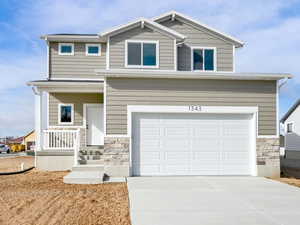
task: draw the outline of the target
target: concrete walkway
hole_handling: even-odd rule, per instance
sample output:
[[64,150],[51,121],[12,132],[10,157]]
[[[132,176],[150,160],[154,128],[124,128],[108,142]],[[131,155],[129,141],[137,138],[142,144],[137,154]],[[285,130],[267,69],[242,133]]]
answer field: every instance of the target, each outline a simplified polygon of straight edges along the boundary
[[300,188],[291,186],[264,178],[256,177],[132,177],[127,180],[128,184],[130,203],[130,210],[132,225],[238,225],[300,225]]

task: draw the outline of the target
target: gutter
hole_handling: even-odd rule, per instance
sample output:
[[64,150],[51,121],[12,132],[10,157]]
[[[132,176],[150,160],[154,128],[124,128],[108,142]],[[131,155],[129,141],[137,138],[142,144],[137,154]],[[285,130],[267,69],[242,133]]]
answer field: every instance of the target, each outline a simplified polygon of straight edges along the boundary
[[275,73],[244,73],[222,72],[203,72],[185,71],[157,70],[139,70],[117,69],[110,70],[95,70],[96,74],[106,77],[113,77],[120,78],[124,77],[131,78],[158,78],[181,79],[213,79],[234,80],[274,80],[289,79],[293,77],[291,74]]

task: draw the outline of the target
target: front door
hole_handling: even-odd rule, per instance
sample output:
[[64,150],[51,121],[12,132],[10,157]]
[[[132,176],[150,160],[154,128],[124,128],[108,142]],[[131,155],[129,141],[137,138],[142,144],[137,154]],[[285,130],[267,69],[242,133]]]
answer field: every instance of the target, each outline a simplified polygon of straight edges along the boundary
[[103,145],[104,143],[104,129],[103,124],[104,120],[103,111],[103,105],[101,104],[87,104],[86,107],[86,125],[87,133],[86,131],[87,137],[87,145]]

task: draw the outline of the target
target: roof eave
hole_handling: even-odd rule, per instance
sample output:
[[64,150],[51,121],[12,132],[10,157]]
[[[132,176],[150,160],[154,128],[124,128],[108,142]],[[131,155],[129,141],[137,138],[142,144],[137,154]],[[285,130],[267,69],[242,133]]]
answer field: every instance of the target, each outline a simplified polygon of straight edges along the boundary
[[165,19],[167,19],[173,15],[174,15],[174,19],[177,16],[182,18],[188,21],[190,21],[211,31],[219,35],[224,37],[232,42],[235,46],[237,48],[243,47],[245,44],[244,42],[235,38],[230,35],[224,33],[215,29],[190,17],[182,14],[175,11],[171,11],[169,12],[168,12],[159,16],[152,18],[153,21],[162,21]]
[[174,37],[175,39],[179,40],[183,40],[187,37],[186,36],[175,31],[169,28],[163,26],[153,21],[149,20],[145,18],[140,18],[136,20],[120,26],[118,26],[109,30],[98,34],[101,37],[113,36],[126,31],[140,26],[143,24],[148,25],[149,27],[153,29],[157,29],[165,33]]
[[142,71],[138,70],[120,70],[114,69],[112,70],[95,70],[96,73],[105,77],[121,77],[144,78],[158,78],[181,79],[218,79],[241,80],[279,80],[287,78],[292,78],[292,75],[290,74],[258,73],[232,73],[210,72],[203,72],[181,71],[156,71],[146,70]]
[[67,41],[78,42],[82,41],[93,42],[104,42],[107,40],[104,38],[100,37],[97,35],[93,36],[77,35],[43,35],[39,37],[41,38],[40,39],[47,41]]

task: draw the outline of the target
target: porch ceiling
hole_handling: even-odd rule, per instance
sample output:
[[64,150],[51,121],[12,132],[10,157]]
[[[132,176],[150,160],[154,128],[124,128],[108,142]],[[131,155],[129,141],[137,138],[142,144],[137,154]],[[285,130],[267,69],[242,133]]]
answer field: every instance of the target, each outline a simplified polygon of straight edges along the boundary
[[35,87],[40,91],[53,92],[57,92],[88,93],[99,93],[103,92],[103,83],[105,83],[101,80],[38,80],[34,81],[31,81],[27,83],[27,85]]

